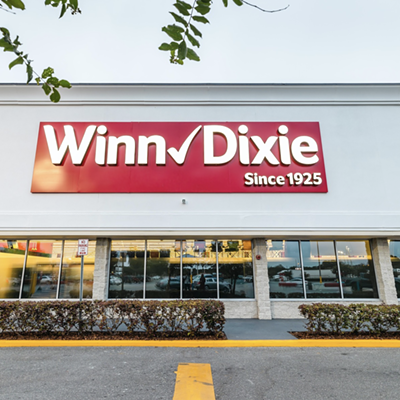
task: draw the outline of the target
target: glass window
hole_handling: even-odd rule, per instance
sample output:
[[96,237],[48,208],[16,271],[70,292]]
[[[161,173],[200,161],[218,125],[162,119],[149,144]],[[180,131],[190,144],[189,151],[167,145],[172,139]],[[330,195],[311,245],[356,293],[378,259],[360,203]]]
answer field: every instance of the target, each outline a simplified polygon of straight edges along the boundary
[[301,241],[301,245],[302,257],[306,287],[306,294],[307,298],[341,298],[339,277],[334,245],[334,241]]
[[145,240],[113,240],[111,247],[109,285],[109,298],[143,298],[145,251]]
[[55,299],[57,295],[57,290],[62,250],[62,241],[41,240],[39,241],[29,241],[28,253],[23,284],[22,298],[43,299]]
[[397,297],[400,298],[400,241],[390,241],[389,244],[391,261],[392,263],[393,272],[395,281],[395,285],[397,293]]
[[[77,255],[78,249],[78,240],[66,240],[64,243],[60,284],[59,299],[79,298],[80,292],[81,258],[81,257]],[[83,298],[88,299],[92,299],[93,285],[94,265],[95,257],[96,241],[89,241],[88,255],[84,257],[83,286]]]
[[301,266],[300,262],[299,243],[298,241],[276,240],[267,240],[267,255],[268,271],[270,287],[270,298],[304,298],[303,282]]
[[180,298],[180,287],[181,283],[180,272],[181,244],[181,240],[147,240],[146,281],[146,298],[150,299],[165,298]]
[[[183,298],[217,298],[217,291],[216,252],[218,244],[214,241],[197,239],[198,240],[186,240],[182,241],[182,251],[183,289]],[[221,290],[221,282],[220,287]]]
[[221,250],[218,254],[219,276],[219,282],[220,298],[254,298],[253,270],[252,249],[251,240],[221,240]]
[[376,285],[376,281],[370,248],[369,241],[337,241],[336,243],[343,289],[344,298],[378,298],[378,294]]
[[8,240],[0,240],[0,299],[18,299],[19,297],[21,283],[26,249],[26,241]]

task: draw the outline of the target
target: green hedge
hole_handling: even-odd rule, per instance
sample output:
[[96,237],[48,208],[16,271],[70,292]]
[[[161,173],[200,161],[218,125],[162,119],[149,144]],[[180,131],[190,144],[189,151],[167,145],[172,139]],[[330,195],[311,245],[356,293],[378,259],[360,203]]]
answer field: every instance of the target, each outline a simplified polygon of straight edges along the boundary
[[328,304],[316,303],[311,305],[306,304],[299,307],[300,312],[304,317],[308,319],[306,326],[308,332],[313,333],[343,334],[345,332],[357,333],[364,332],[371,334],[378,335],[385,333],[390,330],[400,331],[400,306],[394,305],[379,305],[357,304],[342,305],[340,304]]
[[93,301],[85,300],[80,303],[71,301],[6,301],[0,302],[0,333],[9,332],[17,334],[42,333],[47,334],[54,333],[66,335],[77,331],[81,333],[103,331],[112,335],[117,333],[118,329],[125,327],[130,333],[135,334],[142,331],[148,339],[162,332],[180,333],[185,336],[194,336],[205,328],[209,333],[218,337],[222,335],[225,322],[223,303],[215,300],[171,301],[110,300],[106,301]]

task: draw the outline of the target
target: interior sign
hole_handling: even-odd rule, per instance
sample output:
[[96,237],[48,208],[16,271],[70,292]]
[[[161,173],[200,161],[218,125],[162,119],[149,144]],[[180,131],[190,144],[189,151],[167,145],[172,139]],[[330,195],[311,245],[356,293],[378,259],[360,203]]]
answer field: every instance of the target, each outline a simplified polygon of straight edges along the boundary
[[327,186],[319,124],[318,122],[110,122],[88,123],[50,122],[40,124],[31,192],[36,193],[252,193],[279,192],[327,192]]

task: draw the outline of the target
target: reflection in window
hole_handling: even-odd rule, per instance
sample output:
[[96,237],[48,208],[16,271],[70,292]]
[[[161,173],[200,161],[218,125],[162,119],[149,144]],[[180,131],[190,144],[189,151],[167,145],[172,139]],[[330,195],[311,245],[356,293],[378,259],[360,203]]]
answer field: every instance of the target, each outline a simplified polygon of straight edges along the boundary
[[224,240],[220,242],[221,244],[221,250],[218,254],[219,274],[220,284],[219,282],[220,298],[254,298],[253,269],[252,251],[251,240]]
[[18,299],[19,297],[26,248],[26,241],[8,240],[0,240],[0,299]]
[[338,269],[335,254],[334,241],[301,241],[301,247],[306,287],[307,298],[341,298]]
[[143,298],[144,274],[145,250],[145,240],[116,240],[112,241],[110,261],[109,288],[109,298]]
[[146,298],[156,299],[157,298],[180,298],[180,283],[181,285],[180,273],[181,241],[169,240],[148,240],[147,243],[146,290]]
[[22,298],[43,299],[55,299],[57,295],[57,288],[60,268],[62,248],[62,241],[40,240],[42,241],[29,241],[28,253],[23,284]]
[[368,241],[337,241],[336,243],[342,281],[344,298],[377,298],[378,295],[374,270],[370,248]]
[[276,240],[267,240],[267,247],[268,272],[270,284],[270,298],[304,298],[304,294],[302,273],[300,261],[299,242],[297,241]]
[[[80,294],[81,257],[77,255],[78,251],[78,240],[67,240],[64,242],[63,255],[63,259],[61,273],[59,297],[60,299],[79,298]],[[96,241],[89,241],[88,255],[84,257],[83,286],[83,299],[91,299],[93,290],[93,280],[95,255]]]
[[400,241],[390,241],[389,244],[391,261],[392,265],[395,283],[395,285],[397,293],[397,297],[400,298]]
[[216,246],[217,246],[215,241],[205,240],[187,240],[182,242],[184,244],[182,256],[183,284],[183,298],[217,298]]

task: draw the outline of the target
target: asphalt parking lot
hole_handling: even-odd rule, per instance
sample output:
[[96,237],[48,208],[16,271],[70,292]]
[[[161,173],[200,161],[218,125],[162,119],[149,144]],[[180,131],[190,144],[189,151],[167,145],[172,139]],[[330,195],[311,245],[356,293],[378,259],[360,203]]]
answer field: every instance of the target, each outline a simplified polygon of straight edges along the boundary
[[0,400],[31,400],[121,399],[148,400],[173,398],[177,367],[179,363],[211,363],[216,399],[224,400],[245,399],[251,400],[288,399],[364,399],[398,399],[400,386],[400,349],[328,348],[184,348],[90,347],[46,348],[31,347],[27,348],[0,348],[0,371],[1,383]]

